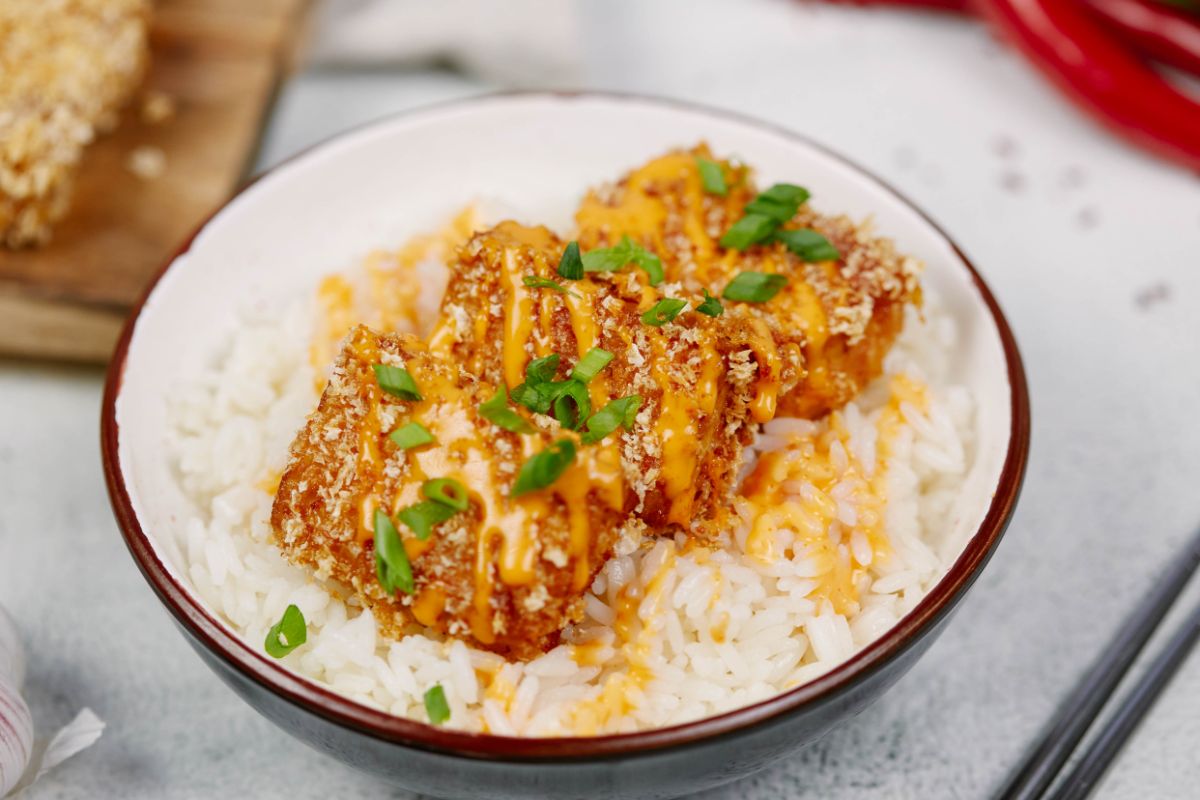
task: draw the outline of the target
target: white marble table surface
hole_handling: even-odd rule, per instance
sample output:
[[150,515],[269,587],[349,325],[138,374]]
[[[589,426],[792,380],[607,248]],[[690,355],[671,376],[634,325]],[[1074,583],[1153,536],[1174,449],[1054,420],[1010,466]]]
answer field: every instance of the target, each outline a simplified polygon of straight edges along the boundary
[[[741,784],[713,791],[710,798],[985,798],[1110,631],[1200,517],[1200,182],[1192,175],[1131,151],[1098,132],[976,26],[932,15],[821,7],[771,0],[730,5],[718,2],[583,2],[585,85],[675,96],[743,111],[799,130],[855,159],[911,195],[956,237],[987,277],[1014,326],[1026,360],[1034,409],[1032,458],[1022,501],[1005,541],[947,632],[920,664],[877,704],[811,749]],[[34,788],[30,798],[253,798],[400,797],[408,796],[324,757],[277,730],[229,692],[195,657],[130,562],[110,514],[98,460],[97,425],[102,376],[99,370],[0,362],[0,599],[20,620],[32,654],[27,694],[40,727],[62,724],[80,705],[91,705],[110,726],[100,742]],[[449,72],[368,75],[308,74],[288,85],[265,144],[264,165],[354,123],[397,110],[492,89]],[[1200,789],[1200,654],[1182,672],[1100,788],[1102,798],[1195,798]]]

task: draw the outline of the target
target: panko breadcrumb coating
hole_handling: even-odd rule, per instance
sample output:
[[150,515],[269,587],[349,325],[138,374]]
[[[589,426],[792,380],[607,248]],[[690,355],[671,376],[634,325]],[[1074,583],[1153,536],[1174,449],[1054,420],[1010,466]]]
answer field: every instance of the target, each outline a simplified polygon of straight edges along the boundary
[[148,55],[147,30],[151,6],[149,0],[5,0],[0,3],[0,243],[12,247],[43,243],[50,237],[52,225],[67,211],[74,175],[88,143],[116,123],[116,113],[141,79]]
[[[845,404],[881,371],[882,359],[902,328],[905,305],[919,301],[919,261],[897,253],[890,241],[873,235],[868,224],[857,224],[843,216],[825,216],[804,204],[783,229],[811,229],[825,236],[841,255],[836,261],[806,263],[780,242],[754,245],[744,251],[720,247],[720,238],[743,215],[745,205],[759,193],[745,164],[717,160],[705,144],[667,153],[628,173],[616,184],[595,188],[586,195],[576,214],[579,244],[586,250],[611,246],[625,236],[653,249],[661,258],[668,278],[695,292],[706,288],[718,296],[731,279],[743,270],[786,275],[788,282],[777,297],[765,304],[737,304],[748,313],[769,326],[782,353],[800,350],[806,376],[780,395],[778,414],[815,418]],[[705,191],[696,159],[711,159],[722,167],[728,190],[724,197]]]
[[[425,345],[412,336],[379,335],[361,326],[350,332],[317,408],[293,442],[272,510],[272,527],[287,558],[352,587],[387,633],[397,637],[422,625],[519,658],[533,657],[556,643],[563,626],[582,619],[584,592],[622,535],[636,542],[641,526],[624,515],[619,491],[615,498],[588,475],[604,471],[587,452],[551,489],[509,499],[513,481],[525,459],[564,435],[578,441],[574,434],[542,431],[527,435],[510,432],[481,417],[478,409],[495,391],[449,362],[432,357]],[[422,501],[421,484],[432,478],[454,478],[468,488],[470,508],[436,525],[424,542],[398,520],[395,524],[411,563],[415,592],[388,594],[377,579],[373,535],[373,509],[383,507],[394,517],[400,509]],[[408,369],[424,399],[408,401],[382,391],[372,368],[377,363]],[[389,438],[388,433],[414,420],[424,425],[437,441],[406,451]]]
[[[769,420],[778,384],[797,377],[795,365],[784,365],[764,324],[738,312],[716,318],[689,311],[660,326],[647,325],[640,317],[665,296],[687,300],[689,309],[703,298],[687,294],[676,283],[651,287],[641,270],[590,274],[586,280],[565,281],[555,273],[565,244],[545,228],[506,222],[471,239],[454,262],[442,308],[442,322],[432,335],[431,348],[489,382],[514,388],[524,382],[526,367],[533,359],[553,354],[561,356],[557,379],[565,379],[578,359],[596,346],[612,354],[614,358],[589,385],[593,411],[619,397],[635,394],[643,400],[633,429],[612,434],[632,493],[630,510],[655,530],[673,526],[698,532],[711,531],[724,519],[742,449],[752,433],[753,423]],[[526,280],[558,280],[567,291],[526,285]]]

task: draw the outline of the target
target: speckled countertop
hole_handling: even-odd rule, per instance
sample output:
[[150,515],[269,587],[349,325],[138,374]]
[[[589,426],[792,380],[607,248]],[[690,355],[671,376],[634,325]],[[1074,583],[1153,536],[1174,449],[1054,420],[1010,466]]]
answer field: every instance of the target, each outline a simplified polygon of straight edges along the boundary
[[[840,151],[899,186],[956,237],[987,277],[1014,326],[1026,360],[1034,408],[1033,453],[1023,498],[1007,538],[950,627],[923,661],[877,704],[809,750],[744,783],[713,791],[710,798],[985,798],[1131,603],[1200,517],[1200,184],[1195,177],[1135,153],[1098,133],[975,25],[933,15],[822,7],[767,0],[730,5],[722,2],[616,2],[584,1],[586,85],[676,96],[735,109],[795,128]],[[32,652],[27,696],[42,729],[64,722],[80,705],[91,705],[110,725],[102,741],[36,786],[30,798],[289,798],[406,796],[310,750],[279,731],[236,698],[194,656],[136,571],[117,534],[103,487],[96,441],[101,372],[0,362],[0,599],[20,621]],[[287,86],[266,143],[264,165],[353,123],[398,110],[490,88],[448,73],[413,72],[397,75],[307,74]],[[1200,775],[1200,654],[1185,667],[1100,789],[1102,798],[1195,798]],[[686,37],[674,25],[686,15]]]

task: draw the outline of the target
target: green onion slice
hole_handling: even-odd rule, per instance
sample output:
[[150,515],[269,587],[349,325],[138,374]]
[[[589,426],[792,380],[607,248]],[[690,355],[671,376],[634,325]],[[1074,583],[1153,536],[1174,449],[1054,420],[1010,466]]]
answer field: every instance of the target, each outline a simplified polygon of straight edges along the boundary
[[659,327],[675,319],[687,306],[687,301],[675,298],[663,298],[641,316],[642,322],[648,325]]
[[465,511],[469,506],[469,497],[466,487],[458,480],[451,478],[436,478],[424,482],[422,486],[422,493],[430,500],[441,503],[458,511]]
[[423,541],[427,540],[431,534],[434,526],[449,519],[458,513],[457,509],[438,501],[431,500],[417,503],[400,510],[396,516],[399,520],[412,530],[417,539]]
[[272,626],[267,634],[264,646],[267,653],[274,658],[282,658],[307,641],[306,619],[300,609],[294,604],[290,604],[285,610],[279,622]]
[[728,188],[721,165],[714,161],[697,156],[696,163],[704,190],[710,194],[721,196],[727,196]]
[[651,286],[658,286],[665,277],[660,257],[635,243],[627,234],[613,247],[592,250],[582,255],[582,262],[586,272],[608,272],[617,271],[632,263],[647,272]]
[[599,347],[593,347],[582,357],[578,361],[570,374],[571,378],[588,384],[599,372],[613,360],[613,354]]
[[745,271],[738,274],[725,288],[722,294],[723,298],[728,300],[758,303],[766,302],[775,297],[787,282],[787,277],[779,274]]
[[575,430],[581,427],[591,411],[590,394],[585,384],[577,380],[568,380],[562,387],[553,402],[554,416],[563,427],[571,430]]
[[750,212],[741,218],[721,237],[720,242],[722,247],[738,250],[744,250],[753,244],[765,240],[775,229],[778,225],[778,221],[771,217]]
[[494,397],[478,406],[478,412],[480,416],[505,430],[516,433],[525,434],[533,433],[535,429],[528,421],[508,405],[508,395],[504,387],[500,385]]
[[581,439],[586,444],[592,444],[599,441],[622,426],[627,430],[631,429],[643,401],[640,395],[630,395],[609,402],[606,406],[589,418],[586,425],[587,429],[582,435]]
[[575,459],[577,449],[570,439],[559,439],[526,461],[519,472],[510,492],[510,497],[515,498],[531,492],[543,489],[554,483],[567,469]]
[[557,274],[566,280],[578,280],[584,277],[585,270],[578,243],[577,241],[571,241],[564,250],[557,268]]
[[436,684],[424,693],[424,705],[431,724],[441,725],[450,719],[450,709],[443,688],[440,684]]
[[535,386],[552,381],[558,369],[560,362],[560,356],[556,353],[530,361],[526,368],[526,383]]
[[406,369],[380,364],[373,365],[379,386],[387,393],[405,400],[414,401],[421,401],[422,397],[412,376]]
[[743,250],[754,244],[767,241],[779,226],[794,217],[800,207],[811,196],[805,188],[791,184],[775,184],[757,196],[745,206],[744,215],[721,237],[720,244],[725,248]]
[[551,289],[563,294],[569,294],[573,296],[578,296],[561,284],[551,279],[531,276],[524,276],[523,281],[525,286],[533,288],[546,288]]
[[411,595],[416,588],[409,559],[395,527],[387,513],[381,509],[376,509],[374,517],[374,542],[376,573],[381,586],[390,594],[400,591]]
[[436,440],[432,433],[420,423],[413,421],[391,432],[388,437],[402,449],[410,449],[432,443]]
[[836,260],[840,258],[840,254],[836,247],[830,243],[826,237],[816,231],[809,229],[799,229],[795,230],[780,230],[775,233],[775,239],[784,243],[790,251],[805,261],[814,262]]
[[707,289],[703,289],[704,300],[693,308],[698,312],[713,317],[719,317],[723,312],[723,306],[717,298],[711,295]]

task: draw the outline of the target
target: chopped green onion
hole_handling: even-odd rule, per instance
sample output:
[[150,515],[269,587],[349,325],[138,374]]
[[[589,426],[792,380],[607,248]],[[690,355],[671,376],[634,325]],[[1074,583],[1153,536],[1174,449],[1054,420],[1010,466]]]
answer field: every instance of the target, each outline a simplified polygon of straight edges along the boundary
[[406,369],[380,364],[373,365],[379,386],[386,392],[402,399],[412,401],[420,401],[422,397],[411,374]]
[[560,357],[557,353],[535,359],[526,366],[526,383],[530,385],[535,386],[552,381],[558,369]]
[[436,440],[431,432],[420,423],[413,421],[389,433],[389,438],[402,449],[410,449],[432,443]]
[[750,213],[739,219],[720,239],[721,246],[732,249],[744,250],[750,246],[767,238],[775,229],[778,225],[777,219],[760,214]]
[[290,604],[285,610],[279,622],[272,626],[267,634],[264,646],[267,653],[274,658],[282,658],[307,641],[306,621],[302,612],[295,604]]
[[725,248],[743,250],[754,244],[766,241],[779,226],[794,217],[802,204],[811,196],[805,188],[789,184],[776,184],[755,197],[744,209],[744,215],[721,237],[720,244]]
[[574,379],[565,382],[553,402],[554,416],[563,427],[571,430],[575,430],[582,426],[590,413],[591,409],[589,391],[584,383]]
[[575,459],[576,447],[570,439],[560,439],[533,456],[523,465],[510,491],[510,497],[515,498],[533,491],[541,490],[553,484],[566,470]]
[[703,289],[704,300],[693,307],[697,312],[705,314],[712,317],[719,317],[723,312],[723,306],[717,298],[711,295],[707,289]]
[[573,296],[577,296],[576,294],[559,283],[551,279],[531,276],[524,276],[523,281],[525,286],[533,288],[545,288],[552,289],[563,294],[569,294]]
[[387,513],[381,509],[376,509],[374,517],[374,543],[376,574],[381,585],[386,592],[393,594],[398,590],[411,595],[416,588],[410,563],[406,551],[395,527]]
[[449,720],[450,716],[450,709],[443,688],[440,684],[436,684],[424,693],[424,705],[431,724],[440,725]]
[[773,298],[787,283],[785,275],[747,271],[738,274],[724,289],[722,297],[728,300],[758,303],[766,302]]
[[469,506],[469,499],[466,487],[460,482],[452,478],[436,478],[424,482],[422,486],[422,493],[429,499],[459,511],[465,511]]
[[711,195],[726,196],[728,191],[728,187],[720,164],[714,161],[697,156],[696,162],[704,190]]
[[590,382],[605,366],[613,360],[613,354],[599,347],[594,347],[581,357],[570,373],[570,378],[586,383]]
[[795,230],[780,230],[776,232],[775,239],[784,243],[791,252],[808,262],[814,262],[836,260],[840,258],[840,253],[828,240],[825,236],[811,229],[799,229]]
[[650,286],[658,286],[665,278],[660,257],[635,243],[627,234],[613,247],[592,250],[582,255],[582,262],[586,272],[608,272],[617,271],[632,263],[648,273]]
[[762,198],[780,204],[793,206],[797,208],[807,202],[811,195],[807,189],[793,184],[779,183],[772,186],[758,195],[757,199]]
[[744,213],[761,215],[771,218],[778,224],[789,221],[795,214],[798,209],[796,205],[785,204],[762,196],[758,196],[744,207]]
[[584,277],[585,270],[577,240],[568,244],[564,250],[557,268],[557,274],[566,280],[578,280]]
[[543,414],[548,414],[554,401],[567,387],[571,380],[565,381],[552,381],[534,385],[523,383],[514,388],[512,393],[513,401],[528,408],[536,413]]
[[427,540],[431,534],[434,526],[451,518],[458,512],[455,508],[441,502],[432,500],[417,503],[402,509],[397,513],[397,518],[412,530],[417,539],[423,541]]
[[663,298],[641,316],[642,322],[648,325],[659,327],[675,319],[688,305],[685,300],[674,298]]
[[494,397],[478,406],[478,412],[480,416],[505,430],[516,433],[525,434],[533,433],[535,429],[528,421],[508,405],[508,396],[504,387],[500,385]]
[[630,395],[609,402],[605,407],[591,416],[587,422],[586,429],[581,438],[585,444],[591,444],[599,441],[619,427],[623,427],[628,430],[632,428],[643,399],[638,395]]

